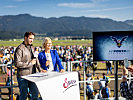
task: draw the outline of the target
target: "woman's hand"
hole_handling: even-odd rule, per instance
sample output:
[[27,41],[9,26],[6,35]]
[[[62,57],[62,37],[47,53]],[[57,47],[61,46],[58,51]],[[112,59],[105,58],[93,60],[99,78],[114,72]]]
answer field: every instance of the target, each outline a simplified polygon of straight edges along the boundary
[[50,60],[47,60],[46,63],[47,68],[50,64]]
[[62,73],[66,71],[64,69],[63,70],[62,68],[60,72]]

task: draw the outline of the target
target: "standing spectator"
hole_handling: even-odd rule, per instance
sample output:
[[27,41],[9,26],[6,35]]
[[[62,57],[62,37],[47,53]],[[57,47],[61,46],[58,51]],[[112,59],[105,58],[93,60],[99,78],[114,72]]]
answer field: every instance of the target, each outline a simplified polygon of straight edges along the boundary
[[34,56],[35,57],[37,58],[39,53],[37,46],[35,49]]
[[86,73],[87,79],[87,93],[86,91],[88,98],[88,100],[93,99],[93,91],[94,93],[93,88],[93,82],[91,80],[93,79],[93,75],[89,72],[91,71],[89,69],[87,75]]
[[[81,75],[79,70],[77,68],[76,70],[78,73],[78,78],[80,82],[81,80]],[[81,85],[79,81],[79,89],[81,89]]]
[[[11,77],[10,79],[9,74],[6,81],[6,86],[10,86],[11,84]],[[8,94],[10,98],[11,92],[11,88],[8,88]]]
[[88,100],[93,99],[94,99],[93,95],[94,89],[93,91],[93,86],[92,82],[87,82],[87,93],[86,91],[88,98]]
[[123,72],[122,81],[120,85],[120,90],[121,96],[127,99],[128,100],[132,100],[133,98],[133,81],[130,82],[130,84],[128,80],[127,79],[128,73],[129,71],[132,75],[133,73],[133,65],[132,65],[128,67],[128,69],[125,68],[125,66],[123,66]]
[[94,99],[94,100],[101,99],[101,95],[99,94],[97,90],[94,90],[94,96],[95,94]]
[[97,69],[97,62],[93,62],[92,65],[93,72],[93,76],[95,76],[95,72]]
[[[81,62],[79,63],[79,67],[80,71],[83,65],[83,63]],[[79,61],[83,61],[81,60],[83,59],[79,58],[80,60]]]
[[104,72],[103,74],[103,78],[107,84],[108,83],[110,82],[109,77],[106,76]]
[[[11,69],[10,71],[11,66],[8,66],[7,69],[7,77],[6,82],[6,86],[10,86],[11,84]],[[11,94],[11,88],[8,88],[9,98]],[[12,74],[13,76],[13,72],[12,70]],[[14,84],[14,81],[13,82]]]
[[[74,63],[73,67],[74,65],[74,69],[77,69],[79,65],[79,63],[75,62],[77,63]],[[78,58],[74,58],[74,61],[78,61]]]
[[36,73],[36,69],[37,67],[39,71],[41,71],[41,67],[40,69],[38,58],[34,58],[34,47],[32,45],[34,39],[35,33],[31,32],[26,32],[24,36],[24,40],[16,49],[14,56],[14,61],[15,65],[17,68],[17,79],[20,91],[20,100],[26,100],[27,98],[27,91],[28,93],[27,89],[29,88],[31,92],[32,96],[32,98],[33,100],[37,100],[39,99],[38,96],[38,89],[35,83],[22,78],[21,76],[27,75],[31,74]]
[[107,73],[108,74],[110,70],[111,75],[112,73],[112,62],[110,61],[106,61]]
[[86,73],[87,81],[88,81],[92,80],[93,76],[90,72],[90,71],[89,69],[87,75]]
[[83,61],[87,60],[85,58],[85,53],[83,49],[82,52],[81,57]]
[[110,88],[108,87],[108,83],[105,83],[105,87],[103,88],[101,92],[102,96],[102,98],[109,98],[110,96]]
[[100,81],[98,81],[99,87],[99,92],[101,95],[101,91],[105,86],[105,81],[104,80],[99,78],[99,77],[96,78]]
[[0,67],[3,73],[3,65],[2,67],[3,61],[3,57],[1,53],[0,58],[0,64],[1,66]]
[[90,55],[88,59],[89,61],[89,66],[93,67],[92,66],[93,62],[93,57]]

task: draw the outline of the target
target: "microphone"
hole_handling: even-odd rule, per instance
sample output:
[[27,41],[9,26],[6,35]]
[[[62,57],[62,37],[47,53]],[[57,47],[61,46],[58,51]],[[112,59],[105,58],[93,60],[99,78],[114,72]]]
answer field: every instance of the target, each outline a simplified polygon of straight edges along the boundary
[[[50,56],[51,55],[47,54],[47,61],[50,61]],[[49,70],[49,65],[47,67]]]
[[47,67],[49,70],[49,65]]

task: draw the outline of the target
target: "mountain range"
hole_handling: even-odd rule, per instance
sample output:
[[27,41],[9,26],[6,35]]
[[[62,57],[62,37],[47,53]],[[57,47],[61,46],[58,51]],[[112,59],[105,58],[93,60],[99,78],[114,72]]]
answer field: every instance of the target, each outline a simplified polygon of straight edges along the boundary
[[85,16],[79,17],[75,17],[65,16],[57,18],[55,17],[46,18],[33,16],[29,14],[21,14],[17,15],[10,15],[0,16],[0,35],[1,33],[0,39],[11,38],[22,38],[25,31],[32,31],[39,34],[46,36],[52,36],[56,37],[63,36],[83,36],[92,37],[92,32],[95,31],[124,31],[133,30],[133,20],[120,21],[116,21],[111,19],[105,18],[99,18],[83,17]]

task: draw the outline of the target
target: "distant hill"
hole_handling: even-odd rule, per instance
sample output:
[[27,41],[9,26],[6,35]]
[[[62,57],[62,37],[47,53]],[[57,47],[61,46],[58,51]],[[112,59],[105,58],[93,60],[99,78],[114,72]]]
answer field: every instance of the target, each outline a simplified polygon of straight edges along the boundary
[[12,15],[0,16],[0,39],[7,38],[8,35],[8,38],[18,38],[23,37],[24,32],[28,31],[32,31],[40,34],[44,34],[44,36],[85,36],[92,37],[92,34],[90,34],[94,31],[111,31],[129,30],[133,30],[133,25],[131,25],[126,22],[116,21],[111,19],[103,18],[99,18],[81,17],[70,17],[66,16],[58,18],[53,18],[55,17],[48,18],[38,17],[32,16],[28,14],[21,14],[17,15]]
[[130,25],[133,25],[133,20],[127,20],[125,21],[124,22]]

